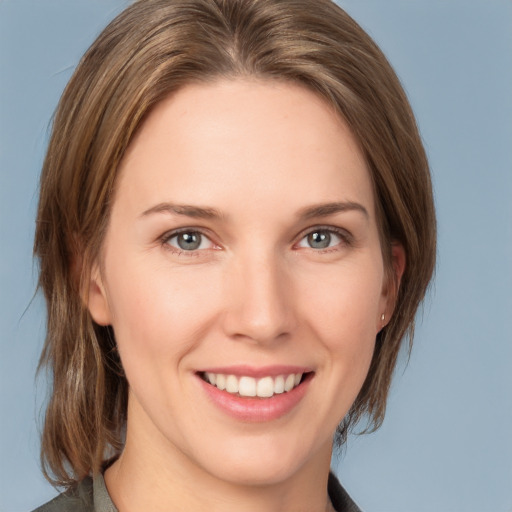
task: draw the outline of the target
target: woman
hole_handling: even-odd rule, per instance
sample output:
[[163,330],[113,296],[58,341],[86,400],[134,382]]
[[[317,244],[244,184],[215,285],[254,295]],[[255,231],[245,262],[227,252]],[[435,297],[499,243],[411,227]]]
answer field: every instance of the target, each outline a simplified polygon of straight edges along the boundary
[[48,303],[48,334],[41,361],[53,371],[53,393],[47,409],[42,448],[45,475],[69,490],[39,510],[129,510],[354,511],[357,507],[329,471],[333,441],[341,444],[358,421],[366,418],[371,429],[381,424],[392,374],[403,338],[412,335],[414,315],[432,276],[435,256],[435,220],[428,166],[412,112],[396,76],[376,45],[348,15],[328,0],[140,0],[127,9],[109,25],[85,55],[61,98],[43,171],[35,247],[41,266],[40,283]]

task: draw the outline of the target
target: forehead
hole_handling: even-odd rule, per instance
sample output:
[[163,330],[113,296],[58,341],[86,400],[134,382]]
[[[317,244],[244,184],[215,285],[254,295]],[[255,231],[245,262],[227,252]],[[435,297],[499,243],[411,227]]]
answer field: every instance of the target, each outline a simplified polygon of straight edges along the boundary
[[300,208],[305,202],[314,203],[345,200],[367,201],[366,208],[373,214],[373,194],[370,176],[362,153],[355,138],[346,124],[324,100],[304,87],[291,83],[238,79],[186,86],[158,104],[150,114],[130,145],[121,164],[117,190],[119,195],[129,194],[133,200],[150,207],[158,201],[184,201],[216,206],[244,206],[256,201],[262,204],[279,206],[286,197],[288,207]]

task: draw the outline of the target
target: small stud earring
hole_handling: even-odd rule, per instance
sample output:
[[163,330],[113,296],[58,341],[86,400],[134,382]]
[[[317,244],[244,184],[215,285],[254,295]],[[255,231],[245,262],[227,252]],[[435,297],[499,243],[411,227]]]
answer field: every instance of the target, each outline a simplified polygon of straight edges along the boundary
[[385,318],[385,314],[383,313],[381,316],[381,321],[384,322]]

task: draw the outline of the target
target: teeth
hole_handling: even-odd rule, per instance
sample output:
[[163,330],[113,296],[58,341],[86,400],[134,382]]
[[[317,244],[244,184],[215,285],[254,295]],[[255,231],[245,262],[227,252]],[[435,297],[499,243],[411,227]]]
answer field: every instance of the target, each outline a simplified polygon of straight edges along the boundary
[[230,393],[238,393],[239,389],[239,385],[237,377],[233,375],[228,375],[226,379],[226,391]]
[[258,379],[247,376],[238,377],[234,375],[217,374],[208,372],[204,376],[206,381],[215,386],[221,390],[225,390],[232,394],[238,394],[244,397],[251,397],[270,398],[275,394],[279,394],[290,391],[295,387],[299,385],[303,375],[302,373],[283,375],[278,376],[274,378],[269,376]]
[[275,379],[274,386],[274,393],[279,394],[283,393],[285,390],[285,381],[284,376],[279,376]]
[[294,374],[291,374],[286,377],[285,383],[284,387],[286,392],[289,392],[294,386],[295,378]]
[[225,390],[226,386],[226,376],[222,374],[217,374],[216,377],[216,382],[210,382],[211,384],[216,385],[217,388],[221,390]]
[[252,397],[256,396],[256,381],[254,378],[245,376],[240,378],[239,383],[239,394],[242,396]]
[[273,396],[274,392],[274,383],[272,377],[266,377],[259,380],[257,384],[257,397],[269,397]]

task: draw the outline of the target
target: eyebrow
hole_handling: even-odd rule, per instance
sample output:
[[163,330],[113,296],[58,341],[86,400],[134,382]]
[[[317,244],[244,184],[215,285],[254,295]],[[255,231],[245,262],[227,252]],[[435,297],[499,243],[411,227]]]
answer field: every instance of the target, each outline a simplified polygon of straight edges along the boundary
[[352,211],[360,212],[369,220],[369,214],[366,208],[362,204],[350,201],[345,202],[334,202],[315,205],[303,208],[299,211],[297,216],[301,219],[306,220],[321,217],[326,217],[340,213]]
[[[215,208],[164,202],[156,205],[146,210],[142,213],[141,217],[145,217],[152,214],[163,213],[205,219],[224,219],[225,215]],[[366,208],[359,203],[349,201],[344,202],[338,202],[324,203],[303,208],[297,213],[297,217],[301,220],[305,220],[322,217],[326,217],[345,212],[354,211],[360,212],[367,218],[369,218],[369,214]]]
[[203,219],[219,219],[225,217],[218,209],[207,207],[200,207],[191,205],[179,204],[175,204],[166,202],[164,203],[160,203],[144,211],[141,216],[143,217],[157,213],[165,213]]

